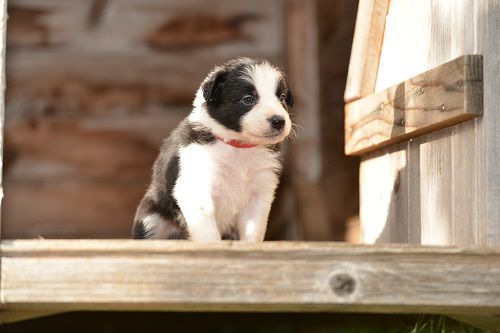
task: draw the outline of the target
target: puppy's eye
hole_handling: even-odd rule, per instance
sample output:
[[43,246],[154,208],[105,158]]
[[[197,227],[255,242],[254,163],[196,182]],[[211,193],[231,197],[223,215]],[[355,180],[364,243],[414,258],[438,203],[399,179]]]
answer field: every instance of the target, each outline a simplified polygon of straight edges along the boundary
[[280,102],[285,103],[286,99],[286,94],[284,93],[280,95],[279,100]]
[[248,105],[254,105],[255,103],[255,98],[252,96],[245,96],[241,101],[243,104]]

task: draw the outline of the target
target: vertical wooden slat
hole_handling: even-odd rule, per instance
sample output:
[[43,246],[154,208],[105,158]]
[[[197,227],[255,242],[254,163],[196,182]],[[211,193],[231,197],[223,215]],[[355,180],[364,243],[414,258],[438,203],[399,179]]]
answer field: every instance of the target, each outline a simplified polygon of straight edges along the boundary
[[[1,213],[3,194],[3,184],[2,180],[3,172],[3,142],[5,103],[5,91],[6,87],[5,80],[5,63],[6,41],[7,12],[6,14],[7,0],[0,0],[0,213]],[[2,263],[2,258],[0,255],[0,304],[4,304],[3,294]],[[1,215],[0,217],[0,240],[1,238]]]
[[484,65],[484,116],[482,122],[482,140],[482,145],[484,145],[483,168],[483,179],[487,183],[483,185],[487,188],[486,206],[487,232],[487,242],[491,245],[496,245],[500,244],[500,130],[500,112],[499,108],[500,102],[500,57],[498,56],[500,52],[500,1],[496,0],[489,0],[480,2],[480,6],[484,6],[480,12],[482,20],[482,25],[479,29],[478,34],[478,38],[485,38],[479,41],[482,45],[485,60]]
[[421,204],[420,200],[421,196],[420,180],[421,176],[420,171],[420,148],[417,144],[413,144],[413,140],[410,140],[407,144],[407,150],[408,186],[407,190],[408,202],[408,216],[406,222],[408,226],[407,230],[408,232],[408,242],[412,244],[421,244]]
[[391,221],[390,230],[390,241],[396,243],[408,243],[408,183],[409,179],[408,174],[408,157],[406,149],[407,144],[402,142],[401,148],[391,155],[391,165],[394,171],[395,177],[392,193],[391,209],[389,212],[390,216],[389,221]]
[[432,134],[434,140],[428,141],[428,137],[423,137],[423,141],[420,147],[420,183],[421,195],[420,199],[421,211],[421,243],[427,245],[451,244],[451,240],[452,227],[451,222],[452,199],[451,195],[452,185],[452,164],[451,141],[451,129],[447,128]]
[[[3,168],[3,130],[5,106],[5,91],[6,87],[5,80],[5,63],[6,41],[6,34],[7,16],[6,12],[7,0],[0,0],[0,208],[2,207],[3,191],[3,184],[2,180]],[[1,237],[1,215],[0,217],[0,239]]]
[[413,1],[403,0],[391,1],[386,18],[384,37],[376,79],[375,91],[380,91],[430,69],[428,65],[428,47],[430,32],[430,0]]
[[408,242],[408,216],[408,176],[406,146],[405,142],[390,148],[383,149],[363,157],[360,170],[360,183],[363,184],[360,194],[361,208],[360,212],[362,236],[363,243],[384,243],[395,242],[404,243]]
[[454,155],[452,159],[452,164],[453,176],[451,184],[451,194],[458,193],[460,195],[454,195],[453,206],[451,210],[451,219],[452,223],[451,238],[451,243],[461,246],[479,245],[478,236],[478,223],[473,223],[478,220],[476,215],[477,207],[470,207],[471,203],[478,203],[475,190],[476,174],[467,172],[474,169],[474,164],[478,162],[476,158],[462,158],[462,156],[468,156],[472,157],[477,156],[477,149],[474,138],[475,133],[474,126],[474,122],[468,122],[454,127],[451,134],[451,150]]
[[374,92],[380,55],[384,33],[384,29],[389,0],[359,0],[358,10],[350,62],[344,99],[347,102],[360,98]]

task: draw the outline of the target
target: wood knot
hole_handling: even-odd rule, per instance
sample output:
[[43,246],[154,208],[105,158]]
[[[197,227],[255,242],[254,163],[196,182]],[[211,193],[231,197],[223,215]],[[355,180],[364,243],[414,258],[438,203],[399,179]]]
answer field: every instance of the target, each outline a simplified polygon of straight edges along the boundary
[[330,286],[332,290],[336,295],[341,296],[347,296],[353,293],[356,287],[356,282],[352,276],[346,273],[337,273],[331,277],[330,282]]

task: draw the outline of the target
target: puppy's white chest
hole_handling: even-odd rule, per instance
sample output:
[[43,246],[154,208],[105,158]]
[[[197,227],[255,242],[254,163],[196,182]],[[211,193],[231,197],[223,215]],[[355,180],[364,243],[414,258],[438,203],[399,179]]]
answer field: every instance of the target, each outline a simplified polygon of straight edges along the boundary
[[278,178],[275,171],[281,168],[276,154],[262,148],[234,148],[221,142],[210,145],[201,145],[193,144],[181,149],[180,154],[180,172],[176,187],[176,193],[182,194],[180,199],[192,197],[193,201],[205,203],[202,210],[213,212],[219,229],[222,233],[228,232],[237,221],[239,215],[246,208],[253,197],[260,192],[269,192],[273,193],[277,185]]

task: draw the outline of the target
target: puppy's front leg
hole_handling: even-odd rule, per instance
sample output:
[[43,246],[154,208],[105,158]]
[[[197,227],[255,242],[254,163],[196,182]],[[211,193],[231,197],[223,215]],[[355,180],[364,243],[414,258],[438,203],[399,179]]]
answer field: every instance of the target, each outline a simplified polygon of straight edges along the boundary
[[264,194],[262,193],[257,193],[252,196],[246,208],[241,213],[238,219],[238,228],[240,240],[256,242],[261,242],[264,240],[270,209],[274,196],[273,192]]
[[174,190],[174,195],[186,221],[188,231],[190,240],[202,242],[207,242],[220,241],[221,237],[215,217],[215,207],[213,199],[211,195],[212,191],[212,185],[213,165],[212,158],[204,145],[192,144],[180,150],[180,172]]
[[204,202],[195,198],[192,198],[179,203],[180,206],[187,224],[190,240],[201,242],[207,242],[220,241],[221,237],[215,218],[215,212],[214,207],[211,201],[206,201]]

